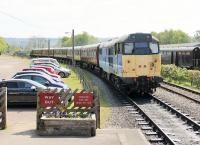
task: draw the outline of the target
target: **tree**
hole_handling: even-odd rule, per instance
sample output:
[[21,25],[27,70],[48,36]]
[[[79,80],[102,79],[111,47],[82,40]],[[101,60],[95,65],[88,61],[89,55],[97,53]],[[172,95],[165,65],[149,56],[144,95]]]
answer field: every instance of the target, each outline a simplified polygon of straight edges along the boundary
[[4,52],[7,48],[8,50],[8,46],[9,47],[7,43],[4,39],[5,38],[0,37],[0,53]]
[[[75,46],[79,46],[84,45],[96,43],[98,42],[98,39],[97,38],[93,36],[88,34],[87,32],[82,32],[84,33],[75,35]],[[71,37],[63,37],[62,40],[62,46],[67,47],[71,47],[72,45],[72,41]]]
[[172,30],[166,30],[162,32],[156,33],[158,32],[152,32],[152,35],[159,39],[161,45],[162,44],[170,44],[183,43],[187,43],[191,42],[191,39],[188,34],[180,30],[174,30],[170,29]]
[[196,42],[200,42],[200,30],[197,30],[193,38],[193,41]]

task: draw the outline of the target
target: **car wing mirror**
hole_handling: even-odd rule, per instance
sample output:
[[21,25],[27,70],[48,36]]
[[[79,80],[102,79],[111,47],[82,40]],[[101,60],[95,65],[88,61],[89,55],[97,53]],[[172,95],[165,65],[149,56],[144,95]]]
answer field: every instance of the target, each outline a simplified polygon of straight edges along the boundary
[[32,85],[31,90],[36,91],[37,91],[37,89],[34,85],[33,87]]
[[49,81],[45,82],[45,86],[49,86],[51,84],[48,82]]

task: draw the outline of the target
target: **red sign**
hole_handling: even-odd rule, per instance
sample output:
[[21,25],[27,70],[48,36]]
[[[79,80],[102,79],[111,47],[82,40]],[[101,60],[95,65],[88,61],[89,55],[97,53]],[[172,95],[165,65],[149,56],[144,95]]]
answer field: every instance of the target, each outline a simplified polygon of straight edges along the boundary
[[58,104],[59,104],[60,100],[59,102],[59,93],[51,92],[41,92],[40,94],[39,92],[40,107],[53,107]]
[[86,93],[82,92],[84,93],[75,93],[74,98],[74,106],[77,107],[92,107],[93,105],[93,93]]

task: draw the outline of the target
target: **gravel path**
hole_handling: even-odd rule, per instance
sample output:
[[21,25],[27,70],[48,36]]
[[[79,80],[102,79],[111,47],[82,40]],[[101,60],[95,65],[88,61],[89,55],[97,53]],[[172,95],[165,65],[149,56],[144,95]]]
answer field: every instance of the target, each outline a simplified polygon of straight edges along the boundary
[[88,73],[91,77],[94,83],[105,92],[107,100],[109,102],[111,111],[111,114],[105,124],[105,128],[135,128],[136,126],[135,118],[129,114],[127,108],[121,104],[116,96],[117,95],[116,92],[103,81],[99,78],[93,74],[92,73]]
[[1,55],[0,56],[0,79],[9,79],[17,72],[22,70],[23,69],[28,67],[29,66],[25,63],[25,59],[23,59],[16,57]]
[[200,121],[200,105],[195,103],[194,102],[187,99],[183,97],[172,93],[160,88],[158,88],[156,92],[154,94],[163,100],[167,101],[167,102],[172,104],[173,105],[177,108],[178,108],[183,112],[190,115],[190,116],[196,118],[193,120]]

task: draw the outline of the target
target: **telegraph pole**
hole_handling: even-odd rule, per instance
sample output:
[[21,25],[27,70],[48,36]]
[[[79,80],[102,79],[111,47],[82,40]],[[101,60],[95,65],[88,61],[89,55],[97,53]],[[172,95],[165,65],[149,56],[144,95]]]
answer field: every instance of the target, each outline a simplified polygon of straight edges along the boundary
[[74,47],[75,43],[74,34],[74,29],[72,29],[72,66],[75,67],[74,54]]
[[50,57],[50,39],[48,39],[48,57]]

